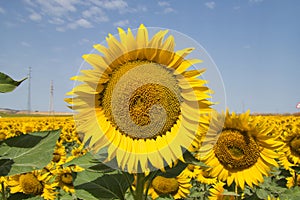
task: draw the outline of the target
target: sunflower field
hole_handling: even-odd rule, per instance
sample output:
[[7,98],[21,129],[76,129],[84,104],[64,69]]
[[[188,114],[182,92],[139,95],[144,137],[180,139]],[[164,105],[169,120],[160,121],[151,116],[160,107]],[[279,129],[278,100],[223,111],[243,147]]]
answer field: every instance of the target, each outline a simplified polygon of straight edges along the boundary
[[[237,116],[233,113],[227,115],[223,130],[215,146],[205,158],[200,158],[201,163],[189,158],[190,164],[178,163],[174,168],[164,172],[148,173],[149,178],[154,178],[150,186],[146,188],[150,199],[291,199],[298,199],[300,194],[299,186],[300,182],[299,168],[300,158],[300,117],[294,116],[249,116],[249,112]],[[131,199],[130,191],[135,189],[135,176],[128,173],[125,178],[121,172],[117,172],[107,166],[100,163],[91,156],[82,144],[80,135],[76,131],[73,117],[5,117],[0,119],[0,139],[2,144],[11,139],[28,135],[33,132],[43,135],[49,130],[60,130],[55,142],[53,149],[46,149],[42,147],[29,147],[34,151],[38,151],[36,156],[43,156],[42,148],[47,153],[51,152],[51,160],[39,169],[28,170],[25,166],[29,162],[33,167],[36,157],[27,157],[28,161],[18,168],[7,172],[7,164],[2,157],[0,161],[1,177],[1,187],[2,199]],[[242,137],[238,137],[241,132],[248,132]],[[234,137],[229,136],[227,132],[233,132]],[[27,172],[17,173],[23,168]],[[55,135],[56,131],[52,131],[51,134]],[[226,148],[220,152],[219,148]],[[47,156],[40,160],[47,160]],[[257,153],[255,148],[260,149]],[[24,144],[22,148],[27,149]]]
[[[167,35],[168,30],[159,30],[153,37],[149,39],[148,30],[142,23],[135,36],[129,27],[127,32],[120,28],[117,37],[110,34],[106,37],[107,46],[100,44],[93,45],[96,51],[82,56],[88,67],[80,70],[79,74],[71,78],[75,82],[74,87],[67,95],[65,101],[74,112],[74,116],[32,116],[20,117],[16,116],[0,118],[0,190],[2,200],[36,199],[57,200],[150,200],[185,199],[189,200],[256,199],[286,199],[300,199],[300,117],[292,115],[252,115],[248,112],[237,114],[228,110],[220,112],[214,109],[212,99],[214,92],[209,86],[208,81],[202,76],[206,69],[198,65],[203,60],[187,57],[193,55],[194,46],[175,51],[175,39],[173,35]],[[25,80],[17,81],[0,72],[0,93],[11,92]]]

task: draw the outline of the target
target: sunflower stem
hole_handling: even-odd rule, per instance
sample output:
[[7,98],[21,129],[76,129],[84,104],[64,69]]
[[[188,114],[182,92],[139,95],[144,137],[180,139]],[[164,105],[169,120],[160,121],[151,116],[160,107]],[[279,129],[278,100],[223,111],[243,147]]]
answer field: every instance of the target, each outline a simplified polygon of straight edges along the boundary
[[149,174],[149,178],[145,193],[145,197],[144,200],[147,200],[148,192],[150,187],[153,180],[156,176],[158,172],[158,170],[157,170],[151,174],[151,177]]
[[142,200],[144,195],[143,196],[144,186],[145,181],[144,183],[145,176],[144,173],[137,173],[136,191],[135,196],[135,200]]
[[3,200],[7,200],[6,193],[5,192],[5,188],[3,180],[1,183],[1,189],[2,193],[1,191],[2,197]]
[[295,176],[294,181],[294,186],[297,186],[298,185],[297,176],[297,171],[295,169],[294,174],[294,178]]
[[129,179],[126,173],[122,171],[122,173],[126,179],[127,183],[129,184],[129,188],[131,193],[134,198],[135,198],[135,194],[132,187],[132,183]]

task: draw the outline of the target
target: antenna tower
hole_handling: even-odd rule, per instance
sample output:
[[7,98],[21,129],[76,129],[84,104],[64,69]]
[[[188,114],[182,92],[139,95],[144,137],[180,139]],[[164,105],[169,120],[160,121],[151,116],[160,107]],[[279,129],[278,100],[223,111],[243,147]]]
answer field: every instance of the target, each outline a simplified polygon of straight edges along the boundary
[[51,80],[50,85],[50,92],[49,107],[49,114],[54,114],[54,104],[53,99],[54,93],[53,80]]

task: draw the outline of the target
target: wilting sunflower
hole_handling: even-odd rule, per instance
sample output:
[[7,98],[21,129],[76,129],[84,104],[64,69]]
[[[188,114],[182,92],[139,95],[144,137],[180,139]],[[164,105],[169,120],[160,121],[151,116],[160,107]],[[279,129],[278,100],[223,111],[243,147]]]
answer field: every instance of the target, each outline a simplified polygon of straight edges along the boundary
[[281,136],[282,140],[284,144],[281,150],[280,151],[280,159],[279,157],[280,162],[284,167],[286,169],[290,169],[291,166],[296,166],[300,164],[300,128],[298,128],[295,124],[291,129],[287,131],[283,131],[283,133]]
[[215,135],[220,134],[216,143],[211,151],[203,159],[206,165],[210,166],[209,172],[212,177],[216,177],[222,181],[226,181],[229,186],[234,182],[244,190],[245,183],[253,188],[253,184],[258,185],[259,182],[263,182],[263,176],[268,176],[272,167],[277,167],[278,165],[275,159],[278,158],[277,150],[281,144],[273,134],[270,134],[272,127],[266,125],[266,123],[258,117],[253,120],[249,119],[249,112],[237,115],[233,112],[231,116],[227,111],[223,129],[216,131]]
[[185,173],[180,173],[177,177],[173,178],[168,178],[161,176],[156,176],[153,180],[150,188],[149,189],[149,195],[154,199],[158,198],[160,196],[172,195],[174,199],[179,199],[186,198],[189,193],[192,186],[191,183],[191,178],[185,175]]
[[94,69],[81,70],[81,75],[71,78],[82,83],[74,88],[69,94],[74,96],[65,100],[79,113],[75,116],[78,126],[78,132],[85,134],[84,141],[96,154],[102,149],[107,148],[107,154],[106,161],[116,161],[116,167],[129,172],[144,172],[153,169],[162,169],[167,165],[171,166],[177,159],[181,157],[184,151],[189,148],[195,137],[196,131],[201,120],[200,114],[210,112],[211,102],[206,99],[210,97],[211,91],[205,86],[206,81],[199,78],[204,71],[192,69],[196,63],[202,62],[197,59],[185,59],[186,56],[192,52],[193,48],[187,48],[174,52],[175,43],[173,35],[164,38],[168,31],[159,31],[152,38],[148,40],[148,31],[145,26],[141,24],[135,37],[130,29],[126,32],[119,27],[119,39],[110,33],[106,39],[108,47],[98,44],[93,47],[102,54],[89,54],[83,56],[84,60],[91,65]]
[[48,200],[52,200],[56,199],[57,192],[55,190],[56,186],[57,188],[58,183],[54,182],[53,183],[50,181],[52,177],[48,172],[43,174],[42,170],[35,170],[35,171],[27,173],[16,175],[9,177],[8,181],[8,185],[10,189],[10,193],[14,193],[21,192],[25,194],[28,194],[37,196],[37,195],[41,196],[45,199]]

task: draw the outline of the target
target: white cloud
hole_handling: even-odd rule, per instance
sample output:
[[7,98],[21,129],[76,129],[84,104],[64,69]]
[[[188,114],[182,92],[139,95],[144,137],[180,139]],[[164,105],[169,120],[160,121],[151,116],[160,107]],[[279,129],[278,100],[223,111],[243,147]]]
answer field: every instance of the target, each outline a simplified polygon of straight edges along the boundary
[[24,41],[22,41],[21,44],[22,46],[26,47],[30,47],[32,46],[28,43]]
[[91,28],[94,26],[87,20],[82,18],[78,20],[73,22],[68,23],[66,26],[57,27],[56,30],[60,32],[63,32],[70,29],[73,30],[74,30],[80,27],[85,28]]
[[4,9],[1,7],[0,8],[0,14],[5,14],[6,13]]
[[[114,12],[113,15],[128,13],[147,12],[147,7],[141,4],[132,4],[135,6],[131,7],[129,6],[126,0],[84,0],[86,1],[78,0],[53,0],[49,1],[43,0],[23,0],[23,4],[24,3],[29,13],[29,19],[37,22],[42,21],[50,24],[56,26],[56,31],[65,31],[70,29],[85,28],[90,28],[94,26],[91,24],[98,23],[107,22],[110,20],[108,16],[108,12]],[[160,0],[160,4],[163,5],[164,13],[169,13],[174,11],[165,0]],[[129,24],[128,20],[121,20],[120,22],[116,22],[117,26],[119,24],[123,26]]]
[[37,0],[32,1],[30,0],[26,0],[25,3],[30,6],[34,8],[40,12],[47,15],[51,16],[60,17],[68,14],[68,13],[77,11],[76,6],[77,3],[78,5],[78,0],[51,0],[53,1]]
[[66,28],[64,27],[56,27],[55,30],[59,32],[65,32],[66,30]]
[[93,6],[95,7],[91,7],[88,9],[83,11],[82,14],[82,15],[84,18],[88,18],[97,22],[105,22],[109,21],[109,19],[107,15],[105,13],[101,8],[97,7]]
[[90,22],[85,19],[80,19],[78,20],[71,24],[74,24],[72,25],[72,29],[74,29],[78,27],[88,28],[92,28],[93,26]]
[[205,5],[207,7],[210,9],[214,9],[216,5],[217,4],[213,1],[209,1],[211,2],[206,2]]
[[128,25],[129,24],[129,20],[127,19],[125,20],[123,20],[113,23],[114,26],[119,27],[123,27]]
[[36,13],[33,13],[29,15],[29,19],[33,21],[38,22],[42,20],[42,16],[40,14]]
[[169,6],[170,6],[170,3],[165,1],[159,1],[158,4],[160,7]]
[[166,8],[165,8],[163,12],[165,14],[171,13],[176,11],[172,8],[170,7]]
[[106,0],[104,1],[102,1],[102,7],[107,9],[116,10],[116,9],[120,10],[124,9],[128,7],[128,5],[125,1],[121,0],[109,0],[111,1]]
[[56,17],[53,18],[48,20],[49,23],[57,25],[61,25],[65,23],[65,21],[63,19]]

